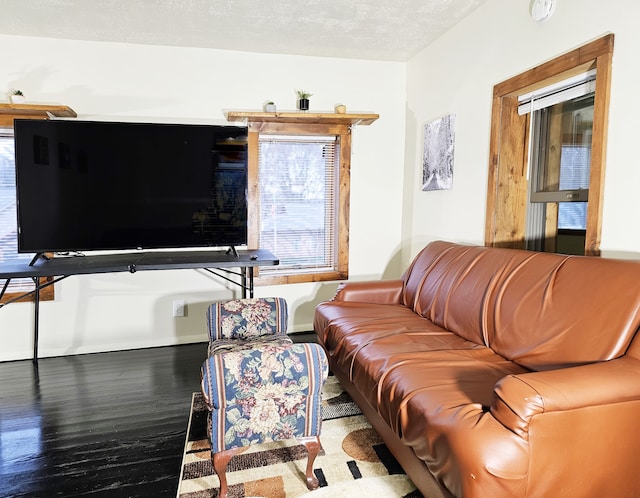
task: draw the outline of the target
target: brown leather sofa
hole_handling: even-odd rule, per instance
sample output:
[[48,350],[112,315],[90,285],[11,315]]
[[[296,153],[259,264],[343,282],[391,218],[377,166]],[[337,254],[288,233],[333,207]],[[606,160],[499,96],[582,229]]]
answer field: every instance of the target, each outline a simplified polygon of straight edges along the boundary
[[640,323],[640,262],[459,245],[440,241],[431,243],[419,253],[400,280],[342,283],[333,299],[317,306],[314,327],[329,356],[331,369],[356,402],[425,497],[509,498],[520,497],[640,497],[640,339],[635,336]]

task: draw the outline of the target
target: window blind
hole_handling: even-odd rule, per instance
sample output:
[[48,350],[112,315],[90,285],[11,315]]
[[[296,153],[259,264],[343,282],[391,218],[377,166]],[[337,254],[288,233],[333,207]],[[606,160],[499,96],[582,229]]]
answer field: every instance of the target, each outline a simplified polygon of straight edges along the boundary
[[[0,129],[0,263],[14,263],[21,262],[28,263],[34,255],[28,254],[18,254],[17,249],[17,231],[15,163],[14,138],[12,129]],[[6,291],[8,293],[31,291],[34,287],[32,279],[12,279]],[[0,280],[0,289],[6,281]]]
[[278,266],[261,268],[261,274],[287,274],[321,272],[333,270],[337,263],[337,179],[339,152],[339,145],[336,136],[298,136],[266,135],[259,138],[258,175],[260,198],[260,247],[271,251],[281,261]]
[[518,115],[524,115],[530,112],[546,108],[556,104],[584,96],[595,92],[595,86],[596,70],[594,69],[576,76],[520,96],[518,98]]

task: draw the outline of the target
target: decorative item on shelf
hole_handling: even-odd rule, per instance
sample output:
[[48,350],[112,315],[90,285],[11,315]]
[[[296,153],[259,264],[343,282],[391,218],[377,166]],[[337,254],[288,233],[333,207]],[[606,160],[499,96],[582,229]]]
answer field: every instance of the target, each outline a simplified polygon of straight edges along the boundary
[[298,98],[298,109],[302,111],[305,111],[309,110],[309,98],[313,95],[303,90],[296,90],[296,91]]
[[342,104],[336,104],[335,107],[335,113],[341,114],[345,114],[346,112],[346,105]]
[[276,111],[276,106],[274,102],[272,101],[268,101],[263,105],[264,112],[268,112],[275,113]]
[[18,103],[24,103],[25,101],[25,97],[22,91],[17,89],[15,89],[10,91],[10,101],[15,104]]

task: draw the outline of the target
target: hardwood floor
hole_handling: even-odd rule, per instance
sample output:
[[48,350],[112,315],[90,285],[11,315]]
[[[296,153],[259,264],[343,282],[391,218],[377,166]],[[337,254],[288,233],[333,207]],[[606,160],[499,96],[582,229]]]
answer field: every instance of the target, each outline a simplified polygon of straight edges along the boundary
[[140,350],[41,359],[36,368],[31,361],[0,362],[0,497],[100,496],[119,497],[175,497],[192,393],[199,390],[199,368],[206,355],[206,343]]
[[[30,360],[0,363],[0,497],[74,497],[81,496],[104,497],[172,497],[176,494],[192,394],[200,389],[200,367],[206,356],[206,343],[188,345],[40,359],[36,367]],[[295,342],[312,342],[315,338],[314,333],[297,333],[290,335]]]

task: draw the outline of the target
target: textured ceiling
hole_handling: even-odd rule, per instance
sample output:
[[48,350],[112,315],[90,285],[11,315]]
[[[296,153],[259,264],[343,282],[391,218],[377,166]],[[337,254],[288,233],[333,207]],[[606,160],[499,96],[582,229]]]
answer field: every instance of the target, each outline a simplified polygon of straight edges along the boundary
[[405,62],[487,0],[169,0],[0,0],[0,34],[187,47],[197,47],[270,53],[400,61]]

